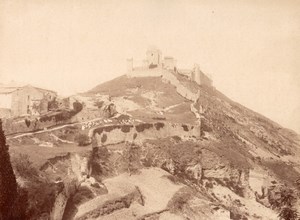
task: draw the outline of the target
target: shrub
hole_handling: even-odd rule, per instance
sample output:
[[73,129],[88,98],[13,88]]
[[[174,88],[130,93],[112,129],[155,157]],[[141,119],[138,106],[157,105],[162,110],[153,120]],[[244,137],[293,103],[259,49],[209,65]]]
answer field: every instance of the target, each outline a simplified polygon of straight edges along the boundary
[[208,190],[209,187],[210,189],[213,188],[213,183],[211,182],[207,182],[206,181],[205,186]]
[[154,125],[157,131],[158,130],[159,130],[164,127],[164,123],[158,122],[159,123],[155,123]]
[[183,124],[182,126],[183,130],[187,132],[188,130],[189,132],[188,126]]
[[22,177],[24,178],[28,178],[29,179],[34,177],[38,177],[38,170],[33,166],[31,161],[30,160],[29,156],[26,154],[22,154],[20,153],[12,162],[16,172]]
[[133,125],[124,125],[121,127],[121,131],[125,133],[129,133],[132,126]]
[[41,179],[40,181],[30,182],[30,183],[27,188],[28,194],[28,203],[27,214],[26,212],[27,218],[25,219],[46,219],[41,217],[45,217],[49,216],[55,201],[56,195],[56,184],[52,183],[44,182]]
[[133,138],[134,141],[137,137],[137,133],[134,133]]
[[29,127],[31,123],[32,122],[28,119],[25,119],[25,123],[27,127]]
[[98,109],[102,108],[102,107],[104,103],[104,101],[96,101],[94,104],[94,106],[98,107]]
[[48,111],[52,111],[53,110],[58,109],[59,105],[57,100],[55,99],[57,98],[53,98],[53,100],[49,101],[48,104]]
[[176,135],[177,136],[172,136],[172,137],[175,141],[176,142],[180,142],[182,140],[181,137],[180,137]]
[[81,104],[80,102],[76,100],[73,104],[73,109],[75,113],[76,114],[82,110],[83,108],[82,102]]
[[138,132],[142,132],[146,129],[149,129],[153,127],[153,124],[147,123],[142,124],[136,125],[136,131]]
[[86,146],[90,144],[90,140],[88,136],[89,135],[83,134],[78,134],[75,138],[75,140],[78,144],[80,146]]
[[275,192],[274,196],[273,197],[269,195],[269,197],[268,198],[272,208],[276,209],[279,212],[278,217],[283,220],[297,220],[298,218],[298,212],[293,208],[295,204],[296,200],[295,193],[292,189],[288,188],[285,186],[281,186],[278,192]]
[[101,138],[101,143],[105,143],[107,139],[107,135],[105,134],[103,134]]
[[290,207],[286,207],[282,208],[278,216],[280,219],[287,220],[297,220],[298,218],[298,214],[296,210]]

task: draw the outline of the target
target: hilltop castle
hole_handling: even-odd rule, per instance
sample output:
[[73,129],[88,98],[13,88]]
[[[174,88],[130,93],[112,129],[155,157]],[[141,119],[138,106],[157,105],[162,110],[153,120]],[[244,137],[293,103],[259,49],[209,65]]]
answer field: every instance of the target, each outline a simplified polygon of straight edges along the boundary
[[[146,59],[144,59],[142,63],[143,63],[142,66],[135,66],[133,65],[134,61],[133,58],[127,59],[127,72],[132,75],[136,75],[143,74],[150,75],[146,73],[148,73],[159,70],[167,70],[176,73],[180,74],[195,82],[199,85],[205,86],[212,87],[213,82],[212,79],[202,72],[198,64],[194,64],[194,68],[185,70],[181,69],[178,69],[176,64],[176,60],[172,56],[168,56],[162,57],[162,52],[158,49],[154,47],[150,47],[146,52]],[[153,76],[153,73],[149,74]]]

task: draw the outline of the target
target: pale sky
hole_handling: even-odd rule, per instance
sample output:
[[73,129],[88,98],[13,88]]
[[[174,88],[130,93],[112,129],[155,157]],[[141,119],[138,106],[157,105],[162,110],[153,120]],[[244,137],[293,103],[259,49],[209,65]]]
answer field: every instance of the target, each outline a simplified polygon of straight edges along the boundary
[[218,1],[186,0],[180,1],[170,0],[29,0],[0,0],[0,80],[6,82],[11,80],[24,82],[55,90],[64,95],[88,90],[100,83],[126,73],[126,58],[131,57],[138,60],[143,60],[148,45],[155,45],[162,50],[163,55],[171,55],[177,59],[179,68],[191,68],[196,61],[204,72],[212,75],[216,88],[234,100],[255,111],[259,112],[286,127],[291,128],[300,133],[300,1],[296,0],[228,0]]

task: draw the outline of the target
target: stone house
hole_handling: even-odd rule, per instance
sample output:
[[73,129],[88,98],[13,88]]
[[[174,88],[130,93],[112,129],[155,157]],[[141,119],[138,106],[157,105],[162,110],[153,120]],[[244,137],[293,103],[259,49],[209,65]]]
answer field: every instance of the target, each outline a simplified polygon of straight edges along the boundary
[[57,93],[53,91],[39,88],[30,85],[13,87],[9,86],[1,85],[0,88],[0,108],[3,115],[0,115],[0,117],[14,117],[26,115],[39,115],[48,111],[48,107],[47,103],[57,96]]

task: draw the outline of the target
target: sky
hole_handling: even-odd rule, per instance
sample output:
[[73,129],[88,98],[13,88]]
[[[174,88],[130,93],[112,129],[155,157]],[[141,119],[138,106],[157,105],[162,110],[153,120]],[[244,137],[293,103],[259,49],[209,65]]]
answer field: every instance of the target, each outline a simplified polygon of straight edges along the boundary
[[145,56],[145,52],[150,45],[154,45],[162,50],[163,55],[176,57],[179,68],[192,68],[194,63],[198,63],[202,71],[211,75],[216,88],[232,99],[262,114],[279,123],[300,133],[300,2],[296,0],[225,0],[221,1],[185,0],[44,0],[0,0],[0,82],[18,81],[28,83],[55,90],[64,96],[88,90],[101,83],[126,73],[126,58],[132,57],[138,64]]

